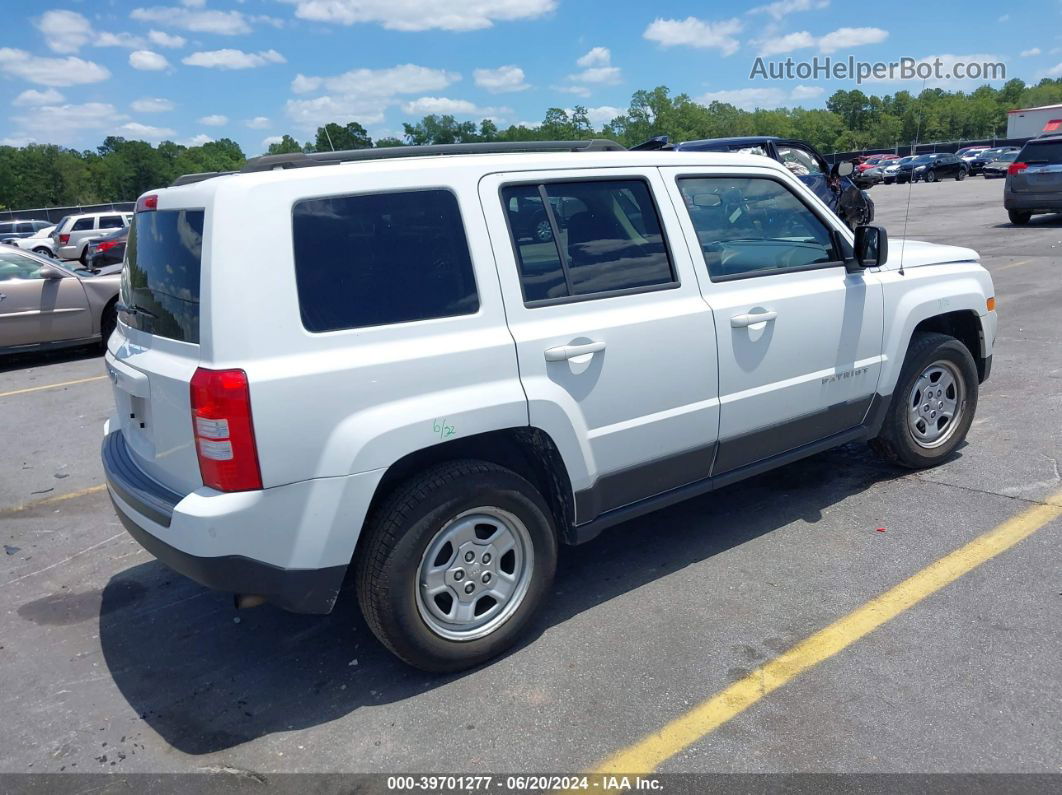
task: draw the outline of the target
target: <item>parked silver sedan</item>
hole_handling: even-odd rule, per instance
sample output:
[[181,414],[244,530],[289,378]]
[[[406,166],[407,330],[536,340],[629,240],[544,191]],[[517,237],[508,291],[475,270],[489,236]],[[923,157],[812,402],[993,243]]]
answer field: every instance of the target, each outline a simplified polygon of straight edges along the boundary
[[74,272],[53,259],[7,246],[0,246],[0,355],[38,349],[73,346],[107,340],[116,323],[116,306],[120,282],[120,272],[101,275]]

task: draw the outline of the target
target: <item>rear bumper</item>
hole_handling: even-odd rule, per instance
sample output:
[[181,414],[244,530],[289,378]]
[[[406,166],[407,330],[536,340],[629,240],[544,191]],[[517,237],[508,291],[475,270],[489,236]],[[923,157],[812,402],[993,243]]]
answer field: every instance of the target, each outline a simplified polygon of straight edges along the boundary
[[1004,193],[1004,208],[1008,210],[1024,210],[1036,212],[1051,212],[1062,211],[1062,190],[1042,193],[1030,192],[1016,192],[1006,189]]
[[[258,595],[286,610],[303,613],[329,613],[333,607],[347,571],[346,563],[316,568],[289,568],[239,554],[202,555],[179,547],[175,539],[195,534],[199,542],[225,534],[225,515],[217,513],[195,519],[179,508],[184,498],[151,479],[138,467],[130,455],[120,430],[104,437],[101,454],[109,494],[122,524],[135,540],[167,566],[208,588],[231,593]],[[268,535],[272,529],[264,524],[258,527],[259,534]],[[234,516],[231,524],[238,526],[246,517]]]

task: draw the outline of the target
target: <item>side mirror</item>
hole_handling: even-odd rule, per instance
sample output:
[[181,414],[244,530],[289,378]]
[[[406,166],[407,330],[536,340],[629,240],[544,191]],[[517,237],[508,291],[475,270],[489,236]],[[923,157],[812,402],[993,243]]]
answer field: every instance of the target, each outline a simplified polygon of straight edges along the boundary
[[61,279],[68,275],[56,267],[49,265],[42,265],[38,272],[39,276],[44,279],[48,280]]
[[861,225],[856,228],[854,246],[855,253],[854,264],[857,270],[869,267],[882,267],[888,259],[888,246],[887,233],[883,227],[877,226]]
[[854,170],[854,167],[852,161],[845,160],[834,164],[831,170],[832,175],[836,177],[846,177],[852,174]]

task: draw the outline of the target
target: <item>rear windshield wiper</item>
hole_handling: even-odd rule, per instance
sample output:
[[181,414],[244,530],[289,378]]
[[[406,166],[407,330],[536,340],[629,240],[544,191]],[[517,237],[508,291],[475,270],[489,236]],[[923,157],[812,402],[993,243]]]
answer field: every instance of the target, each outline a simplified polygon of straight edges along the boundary
[[117,311],[133,315],[141,314],[154,319],[158,319],[158,315],[146,309],[134,305],[130,305],[119,302],[116,305]]

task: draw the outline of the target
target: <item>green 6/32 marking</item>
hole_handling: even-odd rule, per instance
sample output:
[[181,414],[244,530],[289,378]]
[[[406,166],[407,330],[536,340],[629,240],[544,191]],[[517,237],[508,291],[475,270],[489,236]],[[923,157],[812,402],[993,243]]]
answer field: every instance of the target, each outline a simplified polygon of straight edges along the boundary
[[433,423],[433,429],[435,433],[439,435],[440,439],[445,439],[455,435],[455,430],[454,426],[447,424],[446,418],[435,419]]

